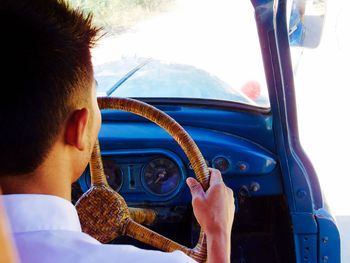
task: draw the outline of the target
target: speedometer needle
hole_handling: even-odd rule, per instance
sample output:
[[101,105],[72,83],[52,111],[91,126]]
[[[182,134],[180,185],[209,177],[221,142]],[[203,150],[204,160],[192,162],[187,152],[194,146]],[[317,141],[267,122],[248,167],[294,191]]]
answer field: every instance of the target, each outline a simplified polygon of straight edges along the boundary
[[166,174],[166,171],[164,171],[158,174],[158,178],[156,179],[154,183],[157,184],[160,180],[164,178]]

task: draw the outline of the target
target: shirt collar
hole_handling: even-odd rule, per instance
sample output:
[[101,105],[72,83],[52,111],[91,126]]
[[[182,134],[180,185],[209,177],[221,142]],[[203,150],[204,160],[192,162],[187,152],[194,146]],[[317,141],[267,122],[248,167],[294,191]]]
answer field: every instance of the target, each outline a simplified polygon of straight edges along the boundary
[[25,194],[12,194],[10,195],[4,195],[0,196],[5,208],[11,227],[13,233],[17,233],[34,231],[53,230],[62,230],[77,231],[81,232],[81,226],[77,212],[74,206],[68,201],[60,197],[49,195]]

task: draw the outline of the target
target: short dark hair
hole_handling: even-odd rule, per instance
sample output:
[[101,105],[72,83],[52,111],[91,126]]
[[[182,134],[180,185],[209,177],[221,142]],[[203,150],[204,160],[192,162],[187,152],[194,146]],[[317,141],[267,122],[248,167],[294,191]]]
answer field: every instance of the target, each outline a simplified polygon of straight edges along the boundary
[[78,105],[88,101],[90,97],[93,71],[92,69],[90,49],[94,44],[101,30],[91,25],[92,16],[83,14],[78,11],[71,9],[65,1],[57,0],[1,0],[0,11],[1,39],[1,73],[0,118],[1,127],[0,132],[0,175],[17,175],[31,173],[43,162],[57,138],[67,117]]

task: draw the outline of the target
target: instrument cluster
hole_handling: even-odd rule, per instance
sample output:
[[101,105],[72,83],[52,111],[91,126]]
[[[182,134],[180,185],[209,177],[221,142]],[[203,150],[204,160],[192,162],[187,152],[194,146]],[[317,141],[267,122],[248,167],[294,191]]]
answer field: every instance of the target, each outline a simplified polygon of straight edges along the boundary
[[[176,191],[180,184],[182,177],[181,171],[178,164],[170,158],[163,156],[157,156],[149,160],[143,165],[141,169],[136,169],[129,164],[123,163],[118,163],[118,158],[104,158],[103,161],[104,171],[109,185],[116,191],[119,192],[123,185],[123,190],[142,190],[156,196],[168,196]],[[134,174],[136,171],[140,172],[140,175]],[[144,189],[138,189],[140,185]],[[140,180],[141,184],[138,184]]]
[[[163,149],[158,150],[139,150],[127,152],[106,152],[102,155],[104,171],[108,183],[111,188],[120,193],[128,200],[128,195],[135,196],[140,200],[151,201],[162,201],[170,199],[177,195],[184,184],[185,180],[188,176],[195,176],[190,162],[185,166],[181,158],[174,153]],[[210,160],[205,160],[209,168],[213,167],[221,171],[223,175],[231,169],[231,163],[225,156],[218,156]],[[80,179],[80,185],[85,192],[90,187],[90,172],[86,171],[84,175]]]
[[[124,197],[127,202],[135,202],[139,203],[142,199],[143,202],[164,201],[170,200],[178,194],[183,186],[187,176],[186,169],[181,159],[173,152],[161,149],[157,150],[131,150],[127,152],[123,151],[117,152],[106,152],[102,153],[103,165],[107,181],[111,188],[118,192]],[[79,180],[80,185],[84,193],[90,186],[90,171],[87,169],[84,174]]]

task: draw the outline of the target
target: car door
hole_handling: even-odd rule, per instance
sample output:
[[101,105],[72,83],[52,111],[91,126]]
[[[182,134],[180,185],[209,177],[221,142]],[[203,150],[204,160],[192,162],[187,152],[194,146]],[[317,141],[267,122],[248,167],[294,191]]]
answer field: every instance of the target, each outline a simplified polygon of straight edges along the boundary
[[298,132],[295,95],[293,77],[293,72],[289,47],[287,23],[286,1],[252,1],[256,12],[256,19],[259,32],[260,43],[264,60],[264,64],[270,99],[277,153],[281,165],[284,187],[289,206],[293,224],[294,239],[296,250],[296,257],[299,262],[305,261],[316,262],[340,262],[340,239],[338,230],[334,219],[331,215],[323,199],[320,187],[314,168],[304,152],[300,144]]

